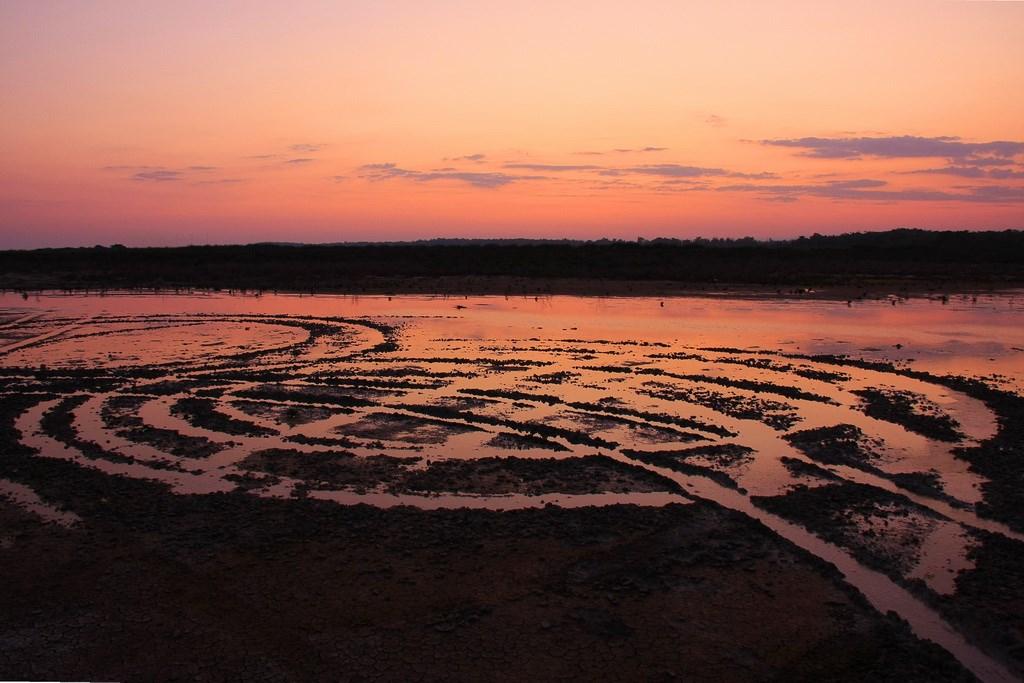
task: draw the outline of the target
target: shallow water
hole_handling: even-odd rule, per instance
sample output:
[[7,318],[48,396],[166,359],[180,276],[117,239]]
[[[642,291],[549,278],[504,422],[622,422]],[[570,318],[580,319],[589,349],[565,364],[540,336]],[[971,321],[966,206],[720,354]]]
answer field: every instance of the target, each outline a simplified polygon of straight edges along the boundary
[[[891,555],[905,579],[922,579],[936,594],[954,594],[956,575],[970,568],[971,529],[983,529],[1021,540],[1020,535],[976,513],[984,480],[952,451],[993,436],[996,416],[982,402],[936,383],[811,355],[838,354],[936,373],[966,375],[1017,391],[1024,387],[1024,296],[843,302],[807,300],[705,298],[590,298],[245,296],[207,295],[0,296],[0,370],[14,393],[32,390],[21,370],[29,368],[64,377],[100,368],[109,384],[100,389],[88,385],[41,400],[17,419],[23,442],[45,457],[64,458],[105,473],[163,481],[180,493],[200,494],[239,488],[267,497],[308,496],[348,503],[506,509],[547,505],[661,504],[706,498],[755,517],[781,535],[833,563],[880,608],[897,610],[919,631],[996,680],[1000,670],[889,578],[863,567],[845,550],[757,506],[752,499],[848,480],[900,496],[902,507],[850,518],[874,539],[868,551]],[[863,391],[895,392],[910,399],[912,412],[935,415],[956,428],[953,440],[868,414]],[[787,435],[839,425],[859,429],[862,462],[829,462],[797,446]],[[929,476],[930,488],[907,490],[907,475]],[[57,434],[45,419],[64,414],[68,427]],[[894,543],[890,520],[907,539]]]

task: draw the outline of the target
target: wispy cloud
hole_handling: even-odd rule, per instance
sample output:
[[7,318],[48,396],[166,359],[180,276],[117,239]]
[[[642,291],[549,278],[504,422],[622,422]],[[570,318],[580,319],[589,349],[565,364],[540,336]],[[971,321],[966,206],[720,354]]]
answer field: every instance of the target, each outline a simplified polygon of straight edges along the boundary
[[161,170],[165,168],[162,166],[136,165],[109,165],[101,167],[101,170],[113,172],[122,172],[133,171],[137,172],[149,170]]
[[753,173],[735,172],[730,172],[727,177],[757,180],[766,180],[779,179],[779,175],[772,172],[757,172]]
[[266,153],[247,155],[241,158],[256,161],[270,161],[284,158],[285,160],[281,163],[289,163],[296,158],[308,158],[306,157],[292,157],[292,155],[307,155],[317,153],[325,149],[328,145],[321,143],[297,143],[286,146],[286,153]]
[[657,146],[646,146],[638,148],[616,148],[611,150],[597,151],[583,151],[573,152],[577,155],[598,156],[609,154],[647,153],[668,151],[669,148]]
[[990,178],[1001,179],[1019,179],[1024,178],[1024,172],[1012,170],[1013,169],[998,168],[990,170],[988,174]]
[[874,179],[834,180],[821,184],[793,184],[771,185],[741,184],[721,186],[715,189],[721,192],[746,192],[762,194],[762,198],[774,201],[793,201],[805,196],[842,200],[897,201],[949,201],[991,203],[1024,203],[1024,187],[994,186],[969,186],[957,188],[955,192],[919,188],[901,189],[889,189],[886,181]]
[[777,175],[770,172],[749,173],[729,171],[725,169],[713,167],[704,167],[674,164],[657,164],[655,165],[644,165],[615,169],[619,173],[631,173],[664,177],[681,178],[710,177],[727,177],[749,179],[778,179]]
[[474,154],[452,157],[445,157],[444,161],[466,161],[478,163],[486,161],[487,155],[482,153],[474,153]]
[[151,182],[162,182],[177,181],[181,179],[183,173],[173,170],[154,170],[152,171],[144,171],[136,173],[132,176],[133,180]]
[[963,163],[969,163],[975,166],[1002,166],[1015,163],[1014,159],[1007,157],[997,157],[974,157],[967,159],[959,159],[958,162]]
[[668,177],[689,177],[722,176],[728,174],[724,169],[683,165],[671,163],[667,164],[644,165],[628,167],[623,169],[616,169],[621,172]]
[[1024,203],[1024,187],[1016,186],[1007,186],[990,185],[986,186],[977,186],[962,188],[968,191],[975,201],[1001,203]]
[[146,165],[112,165],[104,167],[100,170],[123,173],[131,173],[124,178],[135,181],[155,183],[163,183],[179,181],[190,181],[193,177],[206,178],[187,183],[191,185],[222,185],[238,183],[244,179],[234,178],[210,178],[209,175],[218,171],[220,167],[209,165],[191,165],[178,168],[169,168],[164,166]]
[[506,163],[503,168],[510,169],[514,169],[553,172],[586,171],[604,170],[604,167],[596,165],[547,164],[539,163]]
[[[672,163],[625,166],[520,162],[509,162],[502,165],[501,171],[483,172],[470,172],[451,167],[418,170],[401,167],[394,163],[367,164],[358,169],[359,177],[373,181],[401,178],[423,182],[438,180],[460,181],[481,188],[496,188],[519,181],[548,181],[562,183],[588,183],[596,189],[608,189],[614,182],[618,188],[642,188],[646,184],[648,189],[682,191],[681,182],[718,178],[738,178],[748,180],[777,180],[777,174],[766,172],[748,173],[731,171],[722,168],[685,165]],[[626,183],[626,177],[647,178],[646,183]],[[509,173],[514,172],[534,172],[529,174]],[[680,186],[673,186],[672,182],[678,182]],[[702,185],[698,189],[709,189]]]
[[203,180],[195,182],[194,185],[205,186],[219,186],[240,184],[246,182],[246,179],[242,178],[222,178],[224,179],[207,180]]
[[516,175],[497,172],[426,171],[419,171],[402,168],[393,163],[377,163],[360,166],[360,177],[373,181],[379,181],[393,179],[406,179],[418,182],[446,181],[456,181],[465,183],[478,188],[492,189],[504,186],[518,181],[548,179],[544,176],[524,175]]
[[307,157],[303,157],[301,158],[293,158],[283,161],[282,163],[287,165],[291,165],[295,166],[308,164],[317,160]]
[[972,166],[952,166],[914,170],[905,172],[909,174],[923,174],[948,175],[969,178],[1017,179],[1024,179],[1024,172],[1006,168],[987,168],[983,166],[970,165]]
[[1024,153],[1024,142],[1009,141],[965,142],[960,138],[951,136],[925,137],[904,135],[906,136],[829,138],[809,137],[790,139],[770,139],[761,141],[763,145],[786,147],[802,150],[801,155],[814,158],[831,159],[856,159],[864,156],[886,158],[944,158],[968,160],[973,164],[1006,163],[1016,155]]
[[697,192],[712,190],[712,184],[706,180],[699,180],[687,178],[669,178],[654,185],[652,189],[657,192],[662,193]]

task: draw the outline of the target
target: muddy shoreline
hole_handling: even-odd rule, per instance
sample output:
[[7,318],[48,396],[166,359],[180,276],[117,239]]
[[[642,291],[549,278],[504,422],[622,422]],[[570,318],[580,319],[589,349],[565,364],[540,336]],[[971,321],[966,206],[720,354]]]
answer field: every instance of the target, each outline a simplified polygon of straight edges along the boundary
[[[84,316],[4,312],[9,347],[0,357],[0,521],[0,567],[15,579],[0,597],[16,607],[0,627],[10,677],[171,678],[156,667],[169,661],[189,678],[226,678],[231,670],[283,680],[349,676],[459,679],[540,677],[723,680],[970,680],[963,663],[992,680],[1023,669],[1018,588],[1024,557],[1016,508],[1021,397],[976,379],[931,373],[900,364],[758,346],[705,346],[658,337],[617,340],[614,329],[591,333],[568,318],[545,330],[529,309],[524,331],[490,334],[473,308],[451,314],[449,301],[416,316],[345,317],[335,303],[326,315],[205,312]],[[459,658],[445,638],[457,638],[480,656]],[[255,620],[287,624],[287,633],[248,623]]]
[[493,296],[522,297],[578,296],[583,297],[692,297],[754,299],[796,299],[851,302],[914,299],[948,300],[953,297],[1012,295],[1024,290],[1024,277],[998,282],[979,280],[906,280],[897,278],[823,282],[812,280],[784,286],[715,280],[702,283],[670,281],[587,279],[576,278],[468,277],[403,278],[367,277],[351,283],[311,288],[287,287],[206,286],[141,284],[132,286],[119,285],[116,281],[74,285],[44,279],[20,284],[5,282],[0,292],[27,296],[74,295],[116,296],[121,295],[183,295],[226,294],[256,296],[267,294],[295,295],[386,296],[408,295],[442,297]]

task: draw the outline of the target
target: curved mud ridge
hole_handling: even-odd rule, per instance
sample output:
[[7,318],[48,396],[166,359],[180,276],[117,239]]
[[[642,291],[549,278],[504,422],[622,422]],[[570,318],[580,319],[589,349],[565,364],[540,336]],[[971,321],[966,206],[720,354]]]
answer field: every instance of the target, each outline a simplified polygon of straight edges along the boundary
[[[700,349],[574,338],[478,340],[458,337],[432,338],[418,330],[416,320],[228,314],[70,317],[52,315],[19,316],[16,335],[0,346],[4,441],[37,457],[60,460],[104,474],[159,482],[180,495],[237,491],[272,499],[314,499],[387,507],[515,509],[546,506],[661,505],[707,500],[757,520],[775,533],[833,565],[881,612],[895,611],[921,636],[939,644],[982,680],[1011,680],[1024,669],[1024,588],[1014,581],[1024,563],[1024,508],[1019,487],[1024,468],[1010,458],[1024,414],[1020,397],[967,378],[940,377],[880,363],[737,348]],[[4,481],[8,499],[63,523],[75,523],[22,482]]]

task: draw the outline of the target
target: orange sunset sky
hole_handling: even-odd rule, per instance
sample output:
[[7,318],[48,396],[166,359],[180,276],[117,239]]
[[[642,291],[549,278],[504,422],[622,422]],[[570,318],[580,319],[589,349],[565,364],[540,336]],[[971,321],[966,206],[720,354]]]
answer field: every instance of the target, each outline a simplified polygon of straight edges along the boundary
[[0,12],[0,248],[100,244],[157,245],[283,241],[401,240],[440,237],[599,237],[788,236],[904,226],[971,229],[1024,227],[1024,2],[633,2],[273,1],[2,0]]

